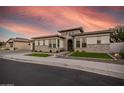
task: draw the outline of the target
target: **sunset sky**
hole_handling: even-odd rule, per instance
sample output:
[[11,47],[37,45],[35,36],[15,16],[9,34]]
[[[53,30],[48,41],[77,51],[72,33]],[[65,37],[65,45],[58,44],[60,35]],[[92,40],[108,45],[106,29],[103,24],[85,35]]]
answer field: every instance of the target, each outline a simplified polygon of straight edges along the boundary
[[77,27],[83,27],[84,31],[96,31],[110,28],[120,24],[124,25],[124,7],[0,7],[0,41],[3,40],[7,40],[8,38],[15,37],[22,37],[27,38],[39,36],[54,34],[56,34],[58,30],[62,30]]

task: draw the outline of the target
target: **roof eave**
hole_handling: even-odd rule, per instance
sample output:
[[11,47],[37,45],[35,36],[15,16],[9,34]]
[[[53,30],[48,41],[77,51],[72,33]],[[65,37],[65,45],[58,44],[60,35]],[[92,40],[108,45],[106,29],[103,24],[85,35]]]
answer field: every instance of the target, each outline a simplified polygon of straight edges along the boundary
[[62,30],[58,31],[59,33],[72,31],[77,30],[81,30],[79,31],[84,32],[82,27],[78,27],[78,28],[69,29],[65,30]]

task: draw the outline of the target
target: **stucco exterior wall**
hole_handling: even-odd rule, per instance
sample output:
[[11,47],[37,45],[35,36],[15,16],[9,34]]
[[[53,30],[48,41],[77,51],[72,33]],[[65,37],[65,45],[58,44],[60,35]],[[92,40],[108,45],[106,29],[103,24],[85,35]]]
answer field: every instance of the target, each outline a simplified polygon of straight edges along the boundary
[[109,53],[110,51],[110,45],[108,44],[96,45],[98,44],[88,44],[86,48],[76,48],[75,51],[81,51],[94,52],[98,52]]
[[7,44],[6,42],[6,49],[12,50],[16,49],[17,50],[31,50],[31,47],[28,42],[13,42],[13,47],[10,47],[9,41]]
[[9,43],[6,43],[5,48],[5,49],[14,50],[14,48],[12,47],[10,47]]
[[[76,51],[79,50],[77,51],[82,51],[97,52],[110,52],[110,35],[108,34],[99,34],[95,35],[91,35],[81,36],[76,36],[74,40],[74,50]],[[86,41],[86,47],[82,47],[81,43],[82,45],[82,39],[80,38],[84,38]],[[78,48],[76,48],[76,39],[79,39],[80,41],[80,47]],[[99,44],[97,44],[97,40],[100,40],[102,42]]]
[[[34,40],[35,44],[34,48],[35,46],[35,51],[41,52],[39,51],[44,52],[51,52],[49,51],[54,52],[58,52],[64,49],[64,39],[57,37],[51,37],[53,38],[48,38],[36,39]],[[50,49],[49,45],[49,41],[51,40],[52,45],[53,43],[53,39],[54,40],[56,44],[56,48],[53,48],[53,44],[52,46]],[[58,41],[56,40],[59,40],[59,48],[58,45]],[[45,44],[42,43],[45,42]],[[39,45],[38,43],[39,41]]]
[[14,48],[18,49],[19,50],[31,50],[31,48],[28,42],[14,42]]
[[74,30],[74,31],[62,32],[61,33],[62,36],[67,36],[76,34],[81,33],[80,30]]

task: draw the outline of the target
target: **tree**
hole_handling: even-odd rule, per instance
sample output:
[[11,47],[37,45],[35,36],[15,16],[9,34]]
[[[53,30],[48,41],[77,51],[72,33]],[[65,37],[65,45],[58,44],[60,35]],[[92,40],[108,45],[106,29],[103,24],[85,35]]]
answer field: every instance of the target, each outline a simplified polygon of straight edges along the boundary
[[115,32],[111,33],[111,41],[114,42],[124,42],[124,26],[117,26],[114,28],[110,30],[112,30]]

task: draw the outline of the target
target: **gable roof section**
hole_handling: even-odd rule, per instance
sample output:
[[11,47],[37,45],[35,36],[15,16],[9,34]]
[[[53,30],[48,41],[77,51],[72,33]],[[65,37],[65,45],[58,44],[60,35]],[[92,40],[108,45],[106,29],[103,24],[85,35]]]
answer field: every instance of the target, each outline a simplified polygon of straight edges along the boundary
[[80,30],[80,32],[84,32],[82,27],[77,27],[79,28],[75,28],[63,30],[58,31],[59,33],[72,31],[76,30]]
[[100,30],[102,31],[97,31],[89,32],[85,32],[78,34],[72,36],[81,36],[90,35],[101,34],[112,33],[114,31],[110,30]]
[[31,39],[37,39],[50,38],[56,37],[63,38],[63,39],[65,38],[57,34],[55,35],[51,35],[38,37],[34,37]]

